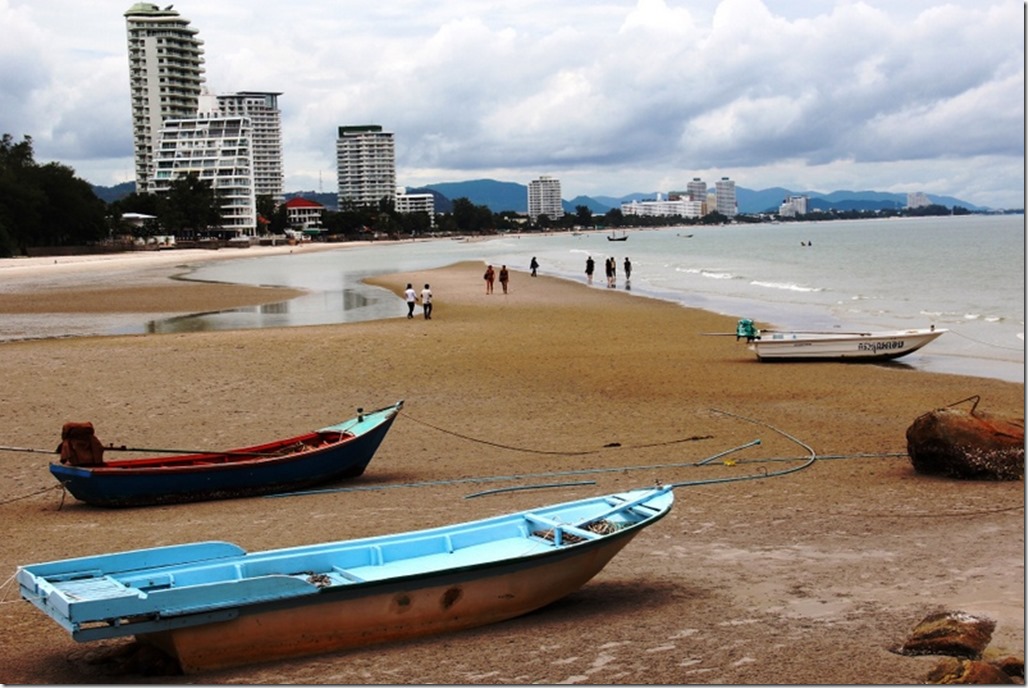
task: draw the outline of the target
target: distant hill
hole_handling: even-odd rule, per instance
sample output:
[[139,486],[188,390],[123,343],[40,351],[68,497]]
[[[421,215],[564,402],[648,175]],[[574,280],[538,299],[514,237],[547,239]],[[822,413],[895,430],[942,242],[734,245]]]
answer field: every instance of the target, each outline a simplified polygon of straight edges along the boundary
[[92,186],[93,193],[101,200],[108,204],[121,199],[127,196],[135,191],[135,182],[126,182],[111,187],[97,186]]
[[488,179],[481,179],[472,181],[456,182],[450,182],[427,185],[424,189],[436,191],[452,201],[461,198],[466,198],[475,205],[484,205],[488,207],[495,213],[510,211],[521,213],[527,213],[527,186],[511,182],[504,182]]
[[[827,193],[795,191],[780,187],[757,190],[735,187],[739,212],[745,214],[777,212],[781,203],[789,196],[808,196],[808,208],[812,210],[867,210],[900,209],[906,206],[907,194],[869,191],[840,190]],[[408,189],[408,193],[433,193],[436,212],[447,213],[452,211],[452,200],[466,198],[475,205],[483,205],[496,213],[507,211],[527,214],[527,185],[487,179],[480,179],[462,182],[446,182]],[[620,197],[602,196],[579,196],[562,202],[565,212],[575,213],[577,206],[585,206],[595,215],[602,215],[626,202],[656,199],[658,192],[645,193],[635,192]],[[124,197],[136,189],[133,181],[111,187],[93,186],[94,193],[102,200],[109,203]],[[295,191],[284,194],[287,199],[300,196],[320,203],[330,210],[338,210],[336,192]],[[928,201],[951,208],[959,206],[975,212],[989,210],[953,197],[928,194]]]

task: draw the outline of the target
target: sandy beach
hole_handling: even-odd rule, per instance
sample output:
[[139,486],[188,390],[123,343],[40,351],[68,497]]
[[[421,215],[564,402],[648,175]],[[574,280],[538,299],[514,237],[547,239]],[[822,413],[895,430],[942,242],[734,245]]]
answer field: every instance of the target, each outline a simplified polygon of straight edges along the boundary
[[[899,365],[761,364],[735,339],[702,334],[733,331],[736,319],[541,276],[513,273],[510,294],[485,294],[480,263],[464,263],[436,270],[385,276],[374,281],[400,294],[406,283],[430,283],[436,299],[433,319],[407,319],[401,302],[393,320],[270,330],[51,339],[0,343],[2,445],[52,449],[66,421],[92,421],[102,442],[141,447],[229,448],[298,434],[404,398],[405,408],[363,477],[326,493],[120,510],[94,509],[64,495],[47,470],[48,455],[0,451],[0,511],[5,534],[0,561],[0,682],[11,684],[148,683],[464,684],[559,683],[612,684],[908,684],[921,682],[941,658],[901,656],[890,651],[929,613],[956,609],[997,621],[989,652],[1024,655],[1024,482],[959,482],[917,475],[906,456],[905,430],[920,414],[979,395],[980,410],[1023,418],[1025,386],[991,379],[921,373]],[[20,597],[12,576],[20,564],[208,539],[229,540],[251,551],[424,528],[661,482],[761,475],[804,462],[813,451],[819,458],[811,467],[779,477],[678,488],[673,513],[638,537],[582,590],[529,616],[460,633],[193,676],[153,674],[153,668],[115,660],[131,639],[80,644]],[[0,318],[27,313],[165,314],[273,302],[289,296],[281,290],[170,280],[186,257],[169,252],[130,261],[0,264]],[[469,498],[484,489],[557,483],[551,475],[590,470],[565,480],[594,484],[522,490]],[[701,466],[690,465],[757,439],[761,444]]]

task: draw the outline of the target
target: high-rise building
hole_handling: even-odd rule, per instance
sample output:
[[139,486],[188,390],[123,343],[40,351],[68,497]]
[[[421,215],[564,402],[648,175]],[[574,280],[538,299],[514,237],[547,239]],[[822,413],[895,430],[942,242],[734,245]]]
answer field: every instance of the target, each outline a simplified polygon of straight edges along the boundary
[[242,91],[230,94],[220,94],[216,96],[217,110],[223,117],[244,116],[251,120],[253,141],[254,173],[254,189],[257,196],[270,196],[277,204],[284,201],[284,181],[281,124],[281,113],[278,107],[279,92]]
[[160,144],[155,161],[155,170],[147,190],[154,193],[166,193],[173,182],[195,174],[199,180],[209,183],[220,199],[223,233],[251,236],[256,233],[256,200],[253,184],[253,159],[252,126],[249,118],[214,114],[167,120],[162,125]]
[[930,206],[931,202],[927,195],[923,192],[913,192],[907,194],[907,201],[906,206],[908,209],[912,209]]
[[341,211],[349,204],[360,206],[377,204],[383,200],[393,203],[396,195],[395,146],[394,135],[378,125],[362,125],[358,126],[340,126],[338,130],[337,147],[338,206]]
[[690,200],[695,201],[706,202],[707,192],[707,184],[699,178],[692,178],[694,179],[687,184],[687,192]]
[[780,206],[778,214],[782,217],[793,217],[807,214],[808,200],[808,196],[798,195],[794,195],[786,198]]
[[563,217],[564,213],[561,194],[560,180],[547,176],[542,176],[529,183],[527,192],[528,198],[528,216],[533,221],[537,221],[540,215],[545,215],[550,219],[558,219]]
[[141,2],[133,5],[125,14],[127,31],[135,165],[136,189],[139,194],[147,190],[153,170],[153,163],[163,122],[169,119],[195,117],[203,82],[203,42],[197,38],[197,31],[169,5],[164,10],[153,4]]
[[723,177],[715,183],[716,207],[717,212],[729,218],[734,217],[737,213],[737,205],[735,183],[727,177]]

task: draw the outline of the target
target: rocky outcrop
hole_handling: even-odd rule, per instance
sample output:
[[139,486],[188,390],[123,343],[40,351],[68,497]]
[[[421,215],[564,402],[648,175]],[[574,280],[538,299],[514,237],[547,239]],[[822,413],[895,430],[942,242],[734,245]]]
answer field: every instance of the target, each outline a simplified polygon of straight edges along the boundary
[[1002,668],[992,663],[978,660],[959,659],[950,657],[942,660],[933,670],[929,672],[925,680],[929,684],[966,684],[989,685],[1020,684],[1014,677],[1004,672]]
[[994,621],[958,611],[936,612],[926,617],[917,625],[899,650],[900,654],[915,655],[935,654],[963,658],[978,659],[990,642],[995,626]]
[[907,451],[914,468],[918,473],[940,475],[962,479],[1023,480],[1025,456],[1024,419],[1001,417],[977,410],[977,397],[970,410],[947,407],[928,412],[917,418],[906,430]]
[[929,684],[978,684],[995,685],[1024,683],[1024,657],[1007,656],[997,657],[994,650],[991,658],[985,655],[996,624],[993,620],[976,616],[960,611],[945,611],[930,614],[917,624],[904,643],[894,649],[895,653],[915,656],[922,655],[946,655],[926,676],[925,682]]

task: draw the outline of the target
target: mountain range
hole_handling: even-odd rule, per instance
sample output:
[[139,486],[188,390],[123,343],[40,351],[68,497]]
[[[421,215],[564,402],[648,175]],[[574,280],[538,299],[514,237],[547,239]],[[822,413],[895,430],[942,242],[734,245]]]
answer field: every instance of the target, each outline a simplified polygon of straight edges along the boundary
[[[867,211],[905,208],[907,200],[905,193],[839,190],[828,193],[790,190],[779,186],[758,191],[736,186],[738,211],[746,215],[777,211],[783,200],[790,196],[808,196],[808,210],[862,210]],[[417,188],[407,188],[408,193],[431,193],[435,198],[435,212],[451,212],[453,199],[466,198],[474,204],[488,207],[494,213],[509,211],[527,214],[527,186],[523,184],[486,179],[439,183]],[[579,196],[563,202],[564,211],[574,214],[578,206],[585,206],[595,215],[602,215],[626,202],[656,199],[658,192],[633,193],[618,197],[608,196]],[[132,181],[111,187],[93,186],[94,193],[107,203],[121,198],[134,191],[135,185]],[[285,193],[286,198],[300,196],[320,203],[330,210],[337,210],[337,194],[333,192],[296,191]],[[977,212],[990,210],[953,197],[926,194],[930,202],[951,208],[958,206]]]

